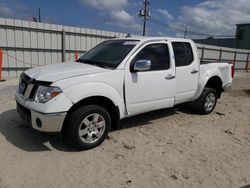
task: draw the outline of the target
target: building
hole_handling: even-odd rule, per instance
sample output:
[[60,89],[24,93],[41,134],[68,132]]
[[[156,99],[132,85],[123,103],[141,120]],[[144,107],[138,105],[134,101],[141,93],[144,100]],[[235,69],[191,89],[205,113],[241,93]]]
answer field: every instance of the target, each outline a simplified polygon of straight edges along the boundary
[[236,33],[235,48],[244,49],[250,49],[250,23],[246,24],[238,24],[237,27]]
[[209,45],[218,46],[232,48],[236,47],[235,46],[235,38],[217,38],[209,37],[206,39],[195,39],[193,40],[197,43]]
[[210,45],[225,47],[231,48],[244,49],[249,49],[250,51],[250,23],[246,24],[237,24],[237,26],[235,38],[214,38],[210,37],[206,39],[194,39],[195,42],[198,43]]

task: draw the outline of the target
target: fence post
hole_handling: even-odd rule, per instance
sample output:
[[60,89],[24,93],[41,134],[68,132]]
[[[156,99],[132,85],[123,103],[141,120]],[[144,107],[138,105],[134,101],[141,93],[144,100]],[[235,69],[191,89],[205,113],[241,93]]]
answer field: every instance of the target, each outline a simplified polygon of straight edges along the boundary
[[2,79],[2,73],[3,59],[3,52],[1,47],[0,49],[0,82],[4,82],[6,80]]
[[233,60],[234,67],[235,67],[237,56],[237,51],[235,51],[234,56],[234,62]]
[[0,50],[0,80],[2,80],[2,71],[3,57],[3,52],[1,47]]
[[75,63],[78,59],[79,55],[77,51],[75,51]]
[[245,68],[246,72],[248,72],[249,64],[249,52],[247,55],[246,65]]
[[222,49],[220,49],[219,60],[220,63],[222,56],[222,51],[223,53]]
[[204,59],[204,47],[202,47],[201,60],[202,62]]
[[61,38],[62,42],[62,62],[65,62],[66,58],[65,53],[65,30],[62,30],[62,40]]

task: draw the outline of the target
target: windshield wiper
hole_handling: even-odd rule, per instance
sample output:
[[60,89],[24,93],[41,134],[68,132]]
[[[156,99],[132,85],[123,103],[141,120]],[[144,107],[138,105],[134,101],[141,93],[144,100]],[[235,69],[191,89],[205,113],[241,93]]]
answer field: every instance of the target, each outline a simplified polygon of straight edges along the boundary
[[113,69],[113,68],[103,64],[103,63],[95,61],[90,60],[78,59],[77,62],[79,62],[91,65],[97,66],[103,68],[109,69]]
[[91,64],[96,63],[94,61],[82,59],[78,59],[77,62],[79,62],[87,64]]
[[98,64],[95,66],[98,66],[102,68],[109,69],[113,69],[113,68],[102,64]]

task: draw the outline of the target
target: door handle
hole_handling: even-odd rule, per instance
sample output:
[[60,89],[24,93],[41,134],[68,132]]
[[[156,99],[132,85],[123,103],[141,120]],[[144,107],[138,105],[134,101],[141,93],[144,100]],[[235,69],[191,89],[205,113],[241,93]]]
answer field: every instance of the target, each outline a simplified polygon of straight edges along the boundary
[[193,69],[191,72],[191,74],[199,73],[198,72],[198,70]]
[[164,78],[168,80],[173,79],[176,77],[170,74],[169,74]]

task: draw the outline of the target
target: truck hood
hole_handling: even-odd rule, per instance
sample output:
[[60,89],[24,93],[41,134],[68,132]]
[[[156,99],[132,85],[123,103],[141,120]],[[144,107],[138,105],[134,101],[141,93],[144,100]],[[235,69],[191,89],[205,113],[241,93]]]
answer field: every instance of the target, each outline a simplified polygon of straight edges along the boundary
[[87,64],[74,62],[71,62],[67,63],[58,63],[45,66],[31,69],[25,71],[25,75],[26,74],[30,77],[37,80],[42,81],[54,82],[59,80],[64,79],[71,77],[81,76],[83,75],[92,74],[111,71],[112,70],[102,68],[100,67],[94,66]]

